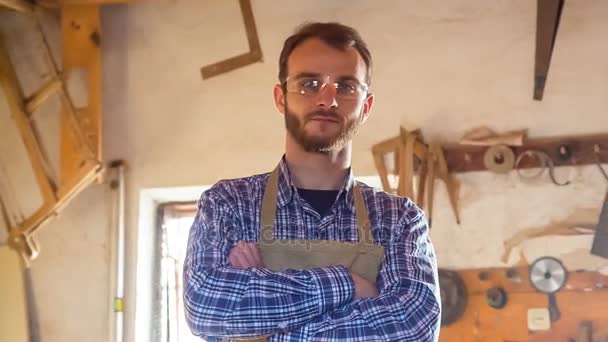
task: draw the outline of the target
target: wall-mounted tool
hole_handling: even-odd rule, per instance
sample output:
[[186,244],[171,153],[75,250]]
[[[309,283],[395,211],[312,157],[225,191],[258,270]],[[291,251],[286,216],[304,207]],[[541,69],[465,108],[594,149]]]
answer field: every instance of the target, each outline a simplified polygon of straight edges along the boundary
[[486,290],[486,299],[489,306],[496,309],[501,309],[505,307],[507,303],[507,294],[504,288],[498,287],[494,287]]
[[429,149],[427,159],[427,164],[425,169],[426,173],[424,177],[427,183],[424,187],[424,191],[426,194],[426,201],[419,199],[419,203],[423,203],[429,223],[429,227],[432,227],[432,220],[434,193],[434,183],[436,178],[440,179],[445,183],[449,201],[457,224],[461,222],[459,213],[458,204],[460,185],[459,181],[449,172],[443,149],[438,143],[431,143]]
[[600,144],[595,144],[593,147],[594,161],[602,175],[605,180],[608,181],[608,174],[602,165],[602,161],[601,154],[602,150],[600,146]]
[[[40,206],[25,218],[15,198],[9,177],[2,175],[1,188],[5,182],[9,186],[4,190],[0,189],[1,214],[9,232],[9,245],[19,251],[27,265],[38,256],[38,247],[35,240],[35,232],[53,219],[85,188],[103,177],[101,126],[102,117],[101,100],[101,59],[99,5],[79,6],[65,4],[61,9],[62,34],[62,70],[54,58],[40,19],[34,12],[30,12],[40,48],[41,57],[44,61],[48,80],[30,96],[26,97],[13,62],[15,56],[11,56],[8,45],[0,38],[0,89],[4,95],[18,134],[21,138],[42,200]],[[50,99],[51,95],[56,96],[61,104],[58,127],[61,134],[57,142],[44,140],[37,130],[33,116],[43,103]],[[87,100],[77,104],[69,89],[70,81],[77,72],[83,72],[87,77]],[[47,151],[59,150],[59,168],[54,170]]]
[[[458,206],[460,183],[449,171],[443,150],[439,143],[431,143],[428,147],[423,143],[422,134],[418,131],[409,131],[400,127],[400,135],[376,144],[371,148],[377,170],[384,190],[405,197],[415,200],[417,205],[425,211],[430,227],[432,226],[432,222],[434,191],[434,183],[437,178],[441,179],[446,185],[449,201],[457,223],[460,224],[460,218]],[[396,188],[392,187],[389,181],[389,173],[398,176],[398,184]],[[387,156],[389,161],[395,160],[395,167],[391,170],[387,165]],[[418,180],[415,187],[414,180],[414,175],[418,175]]]
[[[519,154],[515,162],[515,167],[518,173],[521,178],[530,179],[535,179],[540,177],[544,173],[545,169],[548,169],[549,176],[551,180],[555,185],[559,186],[563,186],[571,184],[570,180],[563,182],[558,182],[555,177],[555,170],[554,172],[555,164],[551,158],[546,152],[537,150],[527,150]],[[531,158],[536,159],[541,166],[538,172],[536,172],[531,175],[527,175],[523,173],[519,167],[521,163],[525,158]]]
[[543,100],[543,95],[556,39],[557,33],[561,18],[565,0],[537,0],[536,42],[534,72],[534,86],[533,99],[539,101]]
[[219,62],[204,66],[201,69],[201,74],[203,79],[208,79],[225,73],[257,62],[261,62],[263,58],[261,47],[258,35],[251,3],[251,0],[239,0],[239,2],[244,23],[249,48],[248,52],[235,56]]
[[505,273],[506,277],[511,281],[516,283],[520,283],[522,281],[520,273],[518,269],[514,267],[506,270]]
[[600,214],[599,221],[596,228],[591,253],[592,254],[606,258],[608,258],[608,192],[607,192],[604,200],[602,209]]
[[513,169],[515,162],[515,156],[513,150],[509,147],[505,145],[494,145],[487,149],[484,155],[484,166],[490,171],[496,173],[503,174],[507,173]]
[[[419,131],[408,131],[401,127],[400,130],[400,135],[380,142],[372,146],[372,152],[375,164],[382,183],[382,187],[384,191],[402,196],[407,196],[406,192],[411,189],[412,180],[406,180],[401,178],[413,177],[412,172],[416,170],[415,164],[421,164],[427,159],[427,147],[422,141],[421,135]],[[395,189],[389,180],[389,175],[399,176],[399,183]],[[395,161],[388,164],[387,161]],[[415,146],[411,146],[412,141]],[[408,149],[408,140],[410,144]],[[389,164],[393,164],[391,168]]]
[[457,272],[448,270],[441,269],[438,271],[439,277],[439,282],[441,299],[442,303],[441,324],[443,326],[449,325],[457,321],[464,313],[466,309],[468,301],[468,293],[463,279]]
[[[578,342],[590,342],[599,340],[600,339],[595,339],[593,335],[593,322],[591,321],[583,321],[579,323],[579,328],[576,340],[574,341]],[[600,340],[604,341],[608,340],[608,339],[605,338]],[[573,341],[575,340],[571,338],[568,339]]]
[[558,308],[555,293],[561,289],[566,284],[567,278],[567,271],[559,259],[551,257],[542,257],[534,261],[529,270],[530,282],[537,291],[548,294],[548,305],[551,321],[559,320],[561,314]]
[[572,161],[573,154],[572,152],[572,148],[567,144],[563,144],[557,147],[557,157],[559,161],[564,162]]
[[[574,165],[578,166],[602,164],[608,163],[608,133],[571,136],[559,136],[530,138],[526,137],[522,142],[522,145],[514,145],[509,141],[495,143],[490,146],[502,144],[510,147],[517,156],[528,150],[542,151],[551,157],[555,167],[566,166],[570,167]],[[478,171],[484,171],[488,169],[484,164],[484,157],[489,145],[467,145],[451,143],[442,145],[450,172],[454,173]],[[545,165],[535,158],[526,158],[516,167],[525,169],[534,168],[541,168]],[[570,158],[566,158],[569,153]]]

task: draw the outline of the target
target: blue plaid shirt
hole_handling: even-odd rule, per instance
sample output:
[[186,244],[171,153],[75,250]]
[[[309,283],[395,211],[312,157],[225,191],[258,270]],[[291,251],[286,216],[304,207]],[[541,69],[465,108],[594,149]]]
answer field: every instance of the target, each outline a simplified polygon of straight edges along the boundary
[[[268,341],[437,341],[439,332],[440,320],[440,302],[436,261],[423,212],[408,199],[391,195],[358,182],[368,209],[374,242],[384,246],[385,252],[377,282],[379,297],[355,300],[353,280],[348,269],[342,266],[333,266],[301,270],[272,271],[264,268],[238,269],[231,267],[228,260],[229,251],[240,240],[256,242],[259,237],[261,203],[269,173],[244,178],[220,181],[201,195],[195,220],[191,228],[184,267],[184,298],[186,318],[193,333],[212,341],[221,341],[221,337],[246,337],[272,335]],[[352,185],[356,182],[350,172],[330,211],[322,217],[300,197],[291,180],[284,157],[280,163],[278,204],[275,228],[275,239],[323,239],[358,242]]]

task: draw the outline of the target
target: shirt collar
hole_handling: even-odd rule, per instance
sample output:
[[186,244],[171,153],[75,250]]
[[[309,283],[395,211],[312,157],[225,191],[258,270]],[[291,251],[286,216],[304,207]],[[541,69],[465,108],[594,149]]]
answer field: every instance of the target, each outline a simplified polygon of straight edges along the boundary
[[[284,154],[279,164],[280,174],[278,188],[278,207],[282,207],[288,204],[292,200],[294,195],[298,190],[292,180],[285,156]],[[352,190],[355,183],[353,172],[351,167],[349,167],[346,177],[336,199],[345,198],[346,203],[346,207],[354,213],[354,199]]]

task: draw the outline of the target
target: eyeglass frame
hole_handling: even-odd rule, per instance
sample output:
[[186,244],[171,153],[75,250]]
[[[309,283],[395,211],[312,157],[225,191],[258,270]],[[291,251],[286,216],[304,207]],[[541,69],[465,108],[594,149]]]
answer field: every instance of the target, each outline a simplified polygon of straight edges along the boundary
[[[291,92],[306,97],[316,97],[329,83],[330,85],[331,76],[326,74],[312,73],[305,72],[294,75],[287,76],[281,84],[285,92]],[[336,91],[336,98],[347,100],[355,100],[365,98],[369,93],[369,84],[360,81],[356,78],[351,76],[342,76],[332,81],[334,88]],[[314,94],[306,94],[304,88],[297,91],[287,91],[287,83],[293,79],[300,79],[300,78],[304,79],[308,78],[312,79],[316,78],[316,81],[320,81],[323,83],[318,88]],[[353,97],[345,96],[339,92],[338,85],[340,81],[353,81],[357,83],[357,86],[362,92]]]

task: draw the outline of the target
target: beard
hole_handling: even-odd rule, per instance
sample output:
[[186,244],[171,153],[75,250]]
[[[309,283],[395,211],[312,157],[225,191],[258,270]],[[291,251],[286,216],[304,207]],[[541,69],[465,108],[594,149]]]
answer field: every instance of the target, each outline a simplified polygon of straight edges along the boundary
[[[345,119],[332,110],[319,110],[312,112],[306,114],[301,121],[294,112],[290,110],[286,101],[285,106],[285,123],[287,131],[306,152],[319,153],[327,153],[341,149],[351,140],[359,127],[363,116],[361,115],[349,120]],[[336,121],[340,127],[339,131],[332,135],[324,136],[317,136],[308,134],[304,127],[313,117],[324,117]]]

